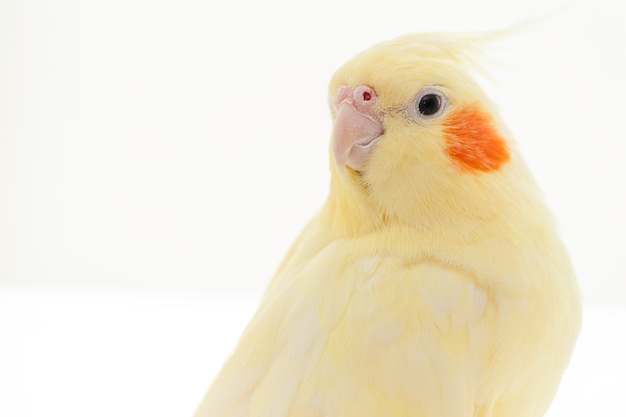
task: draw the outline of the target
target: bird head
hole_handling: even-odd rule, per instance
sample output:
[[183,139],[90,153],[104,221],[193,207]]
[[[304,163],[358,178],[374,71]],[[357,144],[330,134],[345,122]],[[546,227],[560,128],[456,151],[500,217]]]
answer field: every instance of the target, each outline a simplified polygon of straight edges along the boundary
[[394,225],[438,232],[445,228],[464,227],[469,223],[485,222],[502,214],[529,193],[515,190],[517,186],[526,181],[525,188],[534,188],[494,107],[469,72],[476,39],[447,35],[412,35],[379,44],[355,56],[336,72],[330,83],[329,99],[333,121],[333,129],[330,148],[332,182],[328,205],[329,219],[348,235],[370,232],[374,229]]

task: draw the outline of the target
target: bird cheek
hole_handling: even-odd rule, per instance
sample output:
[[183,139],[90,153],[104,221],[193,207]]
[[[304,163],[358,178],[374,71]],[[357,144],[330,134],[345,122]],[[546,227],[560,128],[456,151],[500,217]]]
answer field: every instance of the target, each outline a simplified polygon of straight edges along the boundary
[[492,171],[500,169],[510,158],[508,147],[506,142],[499,134],[493,123],[493,119],[488,113],[473,107],[465,107],[456,109],[448,115],[443,125],[447,148],[446,151],[449,158],[464,171]]

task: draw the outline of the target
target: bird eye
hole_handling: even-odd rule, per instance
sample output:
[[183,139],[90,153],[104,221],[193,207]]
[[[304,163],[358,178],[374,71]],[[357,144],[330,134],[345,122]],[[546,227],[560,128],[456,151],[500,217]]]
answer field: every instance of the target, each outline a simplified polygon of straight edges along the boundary
[[443,112],[447,104],[447,99],[443,93],[433,88],[429,88],[422,91],[417,97],[415,103],[415,107],[418,113],[418,117],[423,119],[436,117]]
[[418,104],[418,109],[421,114],[425,116],[430,116],[438,112],[441,107],[441,101],[440,97],[434,94],[429,94],[422,96]]

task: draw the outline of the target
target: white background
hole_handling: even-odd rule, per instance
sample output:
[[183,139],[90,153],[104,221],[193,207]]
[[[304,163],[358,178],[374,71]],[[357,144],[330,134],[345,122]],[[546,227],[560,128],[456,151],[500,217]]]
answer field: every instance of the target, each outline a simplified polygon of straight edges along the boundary
[[[533,21],[488,50],[491,79],[485,86],[501,110],[556,215],[580,280],[592,326],[579,350],[583,352],[565,397],[573,412],[609,407],[611,393],[624,393],[624,384],[607,376],[626,370],[625,359],[606,350],[624,345],[626,294],[626,186],[626,104],[626,10],[620,1],[527,2],[511,1],[324,1],[301,3],[273,0],[260,2],[144,1],[0,0],[0,356],[8,372],[0,368],[0,415],[149,415],[188,415],[249,318],[262,291],[294,237],[325,200],[329,178],[327,150],[330,127],[325,88],[334,70],[353,54],[380,40],[411,32],[493,30]],[[608,375],[590,366],[601,355]],[[583,395],[594,377],[597,396]]]

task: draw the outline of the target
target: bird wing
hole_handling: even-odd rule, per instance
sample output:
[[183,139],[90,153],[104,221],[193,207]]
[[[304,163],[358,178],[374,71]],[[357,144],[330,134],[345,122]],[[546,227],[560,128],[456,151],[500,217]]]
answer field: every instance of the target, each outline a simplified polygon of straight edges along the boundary
[[482,375],[481,369],[490,359],[490,342],[495,310],[490,305],[487,291],[478,287],[467,274],[432,262],[408,263],[391,256],[357,256],[350,241],[333,241],[300,267],[283,269],[283,273],[294,274],[268,292],[261,307],[243,335],[235,352],[218,376],[195,416],[246,417],[329,416],[362,417],[387,415],[419,417],[434,416],[471,416],[476,406],[477,385]]

